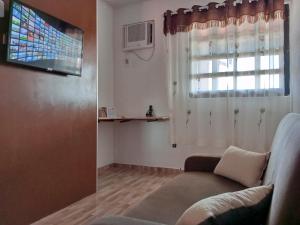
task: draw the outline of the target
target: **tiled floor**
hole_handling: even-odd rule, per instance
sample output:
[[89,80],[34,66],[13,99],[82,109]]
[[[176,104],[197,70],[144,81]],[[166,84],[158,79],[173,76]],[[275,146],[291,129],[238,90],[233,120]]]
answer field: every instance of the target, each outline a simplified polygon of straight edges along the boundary
[[159,170],[138,168],[132,168],[120,166],[115,167],[110,167],[102,171],[99,176],[100,180],[97,193],[86,198],[72,205],[33,224],[34,225],[83,225],[88,223],[98,217],[114,215],[122,215],[126,210],[139,202],[148,195],[179,174],[178,171]]

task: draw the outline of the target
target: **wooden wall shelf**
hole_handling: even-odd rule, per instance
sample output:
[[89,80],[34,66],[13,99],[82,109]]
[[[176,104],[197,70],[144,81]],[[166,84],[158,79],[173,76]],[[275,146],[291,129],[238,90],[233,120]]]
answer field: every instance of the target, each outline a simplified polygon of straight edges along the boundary
[[132,121],[139,121],[152,122],[165,121],[169,120],[169,117],[165,116],[160,117],[156,116],[158,117],[120,117],[112,118],[100,117],[98,120],[98,122],[109,122],[118,121],[122,123]]

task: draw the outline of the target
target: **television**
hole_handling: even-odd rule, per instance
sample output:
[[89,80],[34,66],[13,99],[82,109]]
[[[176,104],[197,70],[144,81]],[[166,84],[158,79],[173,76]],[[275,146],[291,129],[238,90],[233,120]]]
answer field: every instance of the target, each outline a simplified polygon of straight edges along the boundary
[[21,2],[16,0],[12,0],[10,6],[9,27],[7,51],[7,62],[24,66],[45,70],[50,72],[63,74],[81,76],[83,56],[83,31],[79,28],[45,13]]

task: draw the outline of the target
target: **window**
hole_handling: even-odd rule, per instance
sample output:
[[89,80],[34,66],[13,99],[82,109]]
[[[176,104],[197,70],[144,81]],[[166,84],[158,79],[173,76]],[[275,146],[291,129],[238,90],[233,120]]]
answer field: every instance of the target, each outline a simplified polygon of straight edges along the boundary
[[223,93],[234,90],[238,91],[250,91],[256,90],[256,92],[268,90],[274,90],[279,89],[284,86],[284,80],[280,80],[280,75],[283,71],[280,70],[280,59],[279,55],[265,55],[261,56],[255,56],[239,57],[228,59],[223,58],[219,59],[205,60],[198,59],[192,61],[192,65],[191,93],[196,95],[210,92],[214,93],[218,92]]
[[[242,25],[238,32],[232,39],[234,43],[230,43],[226,41],[226,36],[224,36],[224,30],[212,30],[208,32],[196,31],[194,39],[191,36],[191,41],[190,62],[191,66],[190,75],[190,97],[228,96],[235,95],[245,95],[262,96],[267,93],[273,93],[276,95],[289,95],[289,21],[286,20],[275,25],[278,30],[273,33],[271,38],[268,30],[269,26],[265,24],[256,26],[252,25]],[[226,49],[226,45],[234,46],[231,52]],[[211,32],[210,36],[206,34]],[[286,9],[288,13],[288,5]]]

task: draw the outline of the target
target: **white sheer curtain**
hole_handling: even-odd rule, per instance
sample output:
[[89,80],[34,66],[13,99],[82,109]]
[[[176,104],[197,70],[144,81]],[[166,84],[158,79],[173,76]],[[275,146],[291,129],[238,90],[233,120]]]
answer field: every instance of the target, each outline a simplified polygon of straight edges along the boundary
[[171,118],[171,132],[172,142],[182,146],[196,147],[202,152],[207,153],[220,154],[230,145],[234,145],[254,151],[263,152],[268,152],[277,126],[283,116],[290,111],[290,98],[286,94],[286,87],[284,71],[284,19],[278,15],[267,20],[262,16],[258,16],[255,21],[245,17],[235,22],[230,22],[225,26],[220,26],[216,23],[212,23],[208,26],[194,23],[189,31],[172,34],[168,33],[166,38],[168,62],[169,86],[169,102]]

